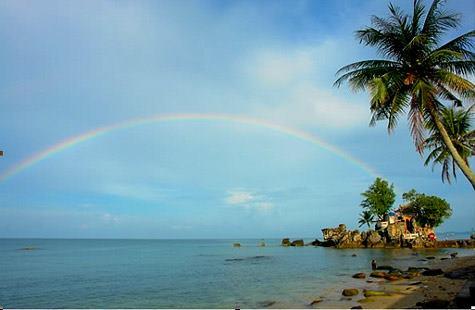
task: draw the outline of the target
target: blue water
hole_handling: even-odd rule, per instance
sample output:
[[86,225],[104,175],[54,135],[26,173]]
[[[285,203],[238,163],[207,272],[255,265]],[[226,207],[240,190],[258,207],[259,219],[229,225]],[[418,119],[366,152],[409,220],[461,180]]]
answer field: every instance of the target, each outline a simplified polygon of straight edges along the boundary
[[[351,275],[359,271],[368,272],[370,260],[374,258],[381,264],[392,264],[401,268],[421,264],[414,258],[427,255],[445,256],[453,250],[426,250],[417,252],[407,249],[391,250],[371,249],[341,250],[317,247],[285,248],[279,246],[279,240],[266,240],[267,247],[256,247],[260,240],[118,240],[0,239],[0,305],[7,308],[233,308],[237,306],[248,308],[278,307],[283,308],[306,308],[313,299],[322,296],[325,300],[320,306],[351,306],[355,301],[341,300],[341,288],[347,286],[361,287],[368,284],[364,281],[352,279]],[[473,254],[473,250],[456,249],[459,255]],[[234,241],[241,242],[242,248],[232,248]],[[34,247],[34,250],[23,250],[24,247]]]

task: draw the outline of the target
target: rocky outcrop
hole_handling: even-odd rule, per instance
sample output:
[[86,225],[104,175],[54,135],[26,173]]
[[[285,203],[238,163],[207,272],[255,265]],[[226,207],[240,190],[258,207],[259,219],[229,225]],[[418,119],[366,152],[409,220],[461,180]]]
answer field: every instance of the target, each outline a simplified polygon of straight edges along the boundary
[[290,246],[290,242],[289,238],[284,238],[283,240],[282,238],[281,245],[284,246]]
[[301,239],[297,240],[295,240],[290,243],[290,246],[298,246],[296,247],[304,246],[304,241]]
[[405,230],[404,223],[400,222],[389,225],[386,229],[377,231],[373,230],[369,230],[361,233],[357,230],[347,230],[346,225],[342,224],[335,228],[326,228],[322,229],[324,241],[320,241],[317,239],[308,245],[329,247],[330,246],[338,248],[397,248],[401,247],[414,248],[447,248],[466,247],[475,248],[475,240],[468,239],[464,240],[449,240],[445,241],[429,240],[430,238],[418,236],[412,239],[404,239]]

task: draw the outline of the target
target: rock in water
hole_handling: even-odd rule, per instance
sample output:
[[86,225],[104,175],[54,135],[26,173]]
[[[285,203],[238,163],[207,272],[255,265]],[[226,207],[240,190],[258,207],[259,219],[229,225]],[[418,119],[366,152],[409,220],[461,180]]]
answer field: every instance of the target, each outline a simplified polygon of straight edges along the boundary
[[241,247],[241,244],[239,243],[235,243],[234,242],[233,247]]
[[387,276],[387,273],[385,272],[374,271],[376,272],[372,272],[370,275],[370,277],[379,278],[385,278],[383,277]]
[[323,299],[321,298],[317,298],[313,300],[310,304],[312,306],[317,304],[323,301]]
[[290,246],[290,242],[289,238],[285,238],[283,239],[282,240],[281,245],[284,246]]
[[345,289],[342,291],[342,295],[345,296],[354,296],[358,294],[359,292],[359,290],[355,288],[348,288],[350,289]]
[[366,274],[364,273],[357,273],[352,276],[353,278],[362,279],[366,278]]
[[295,246],[297,247],[304,246],[304,241],[301,239],[297,239],[299,240],[295,240],[291,242],[290,246]]
[[383,278],[389,281],[395,281],[400,280],[403,278],[399,275],[389,274],[387,275]]

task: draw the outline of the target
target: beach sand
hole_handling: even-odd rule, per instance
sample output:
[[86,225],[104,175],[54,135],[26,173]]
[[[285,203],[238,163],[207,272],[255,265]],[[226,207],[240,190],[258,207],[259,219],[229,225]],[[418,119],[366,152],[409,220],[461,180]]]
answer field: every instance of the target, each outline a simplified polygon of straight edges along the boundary
[[[387,292],[390,296],[381,296],[364,298],[357,301],[358,305],[365,309],[380,308],[457,308],[454,302],[454,299],[464,286],[468,279],[450,279],[443,274],[435,276],[427,276],[421,275],[414,278],[395,281],[394,282],[384,281],[379,282],[377,290]],[[466,275],[465,268],[471,268],[475,273],[475,256],[467,256],[444,260],[435,260],[429,263],[427,267],[433,269],[439,268],[446,272],[465,270],[462,272]],[[439,300],[434,304],[423,304],[435,300]]]

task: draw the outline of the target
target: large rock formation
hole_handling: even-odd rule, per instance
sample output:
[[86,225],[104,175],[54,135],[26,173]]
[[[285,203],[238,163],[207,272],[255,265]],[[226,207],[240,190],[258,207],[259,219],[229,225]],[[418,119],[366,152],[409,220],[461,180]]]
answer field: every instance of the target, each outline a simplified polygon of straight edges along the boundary
[[324,241],[315,240],[310,244],[317,246],[333,246],[337,248],[396,248],[400,247],[417,248],[436,248],[459,247],[475,247],[475,240],[458,240],[438,241],[427,238],[420,235],[411,239],[406,239],[405,236],[404,224],[402,222],[391,224],[385,229],[376,231],[374,230],[369,230],[361,233],[357,230],[347,230],[346,225],[342,224],[335,228],[326,228],[322,229]]

